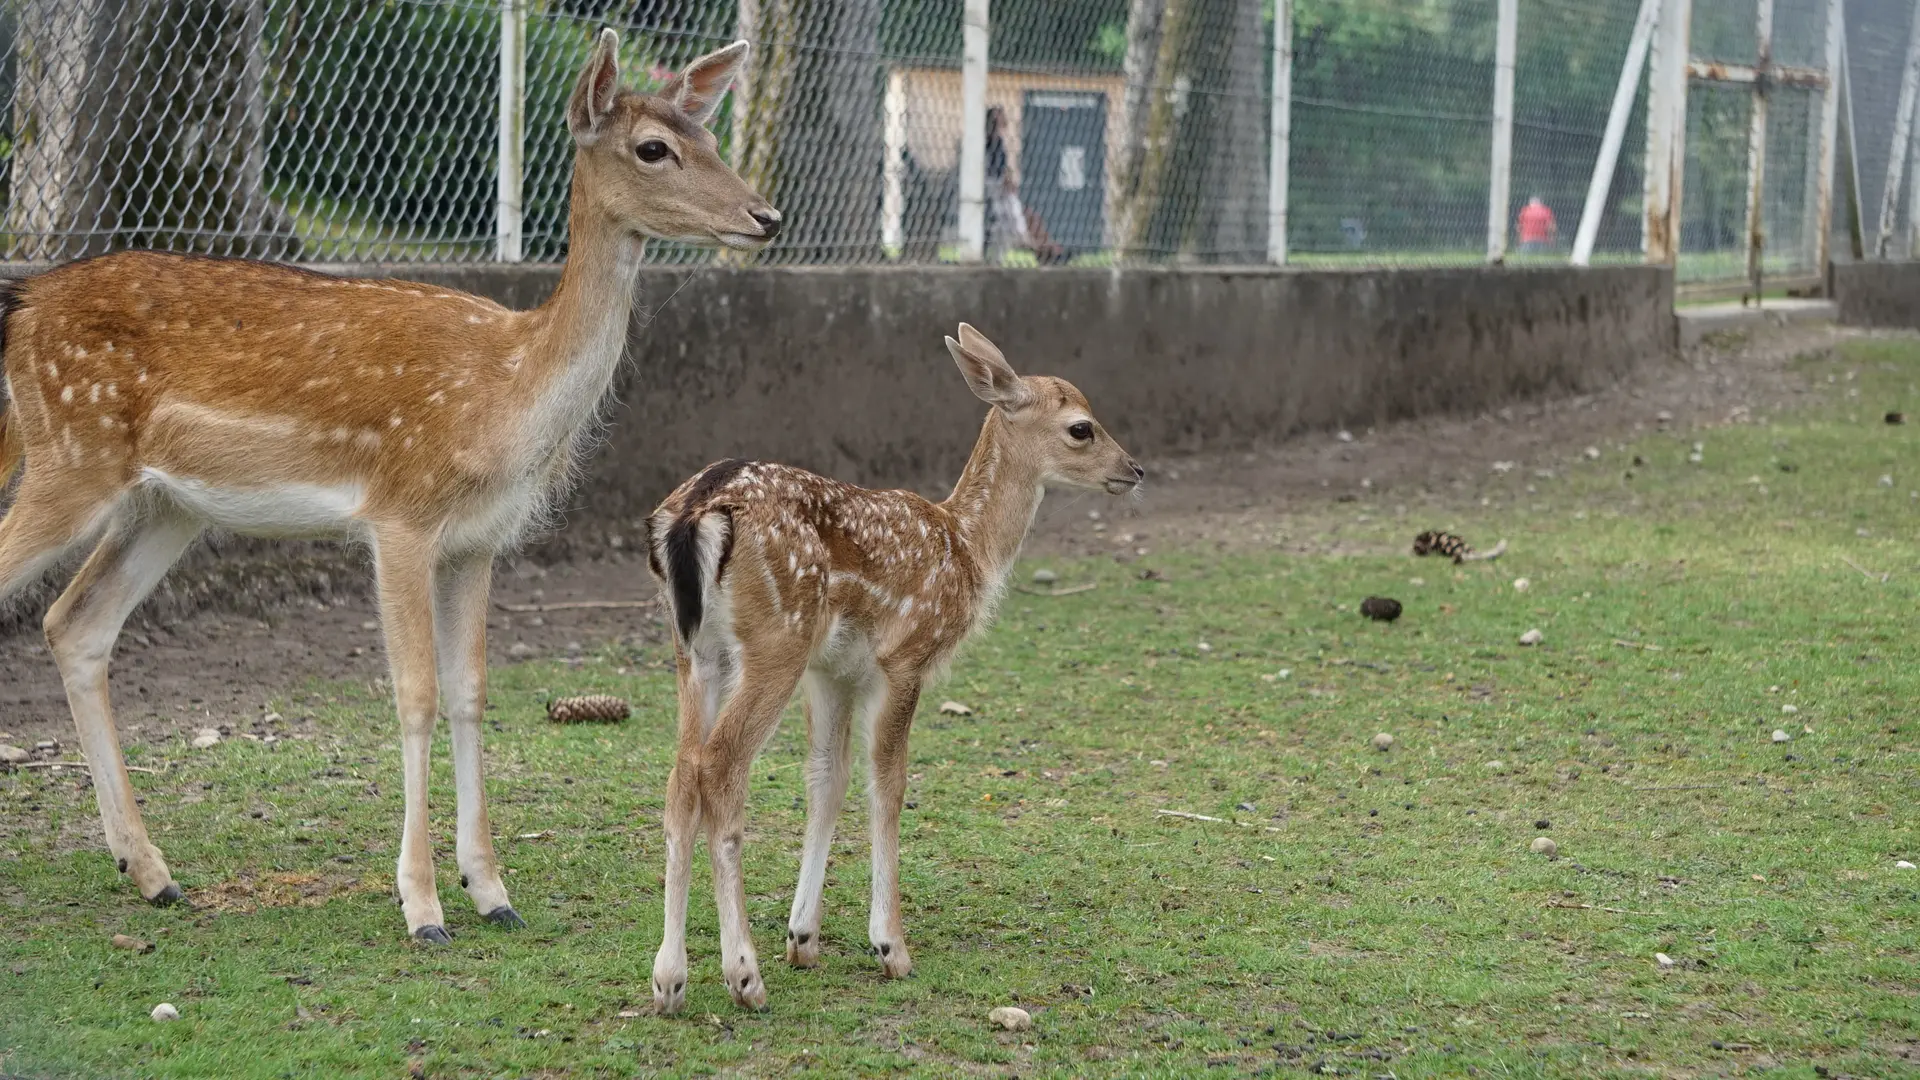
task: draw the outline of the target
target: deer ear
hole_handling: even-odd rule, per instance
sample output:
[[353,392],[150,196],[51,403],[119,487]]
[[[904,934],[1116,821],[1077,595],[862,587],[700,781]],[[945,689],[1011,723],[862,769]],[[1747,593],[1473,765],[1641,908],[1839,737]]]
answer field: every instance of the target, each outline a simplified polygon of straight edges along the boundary
[[567,106],[568,127],[576,142],[582,145],[592,145],[600,136],[612,111],[619,88],[618,52],[619,38],[615,30],[608,28],[601,31],[592,54],[581,72]]
[[1030,396],[1025,386],[998,349],[985,336],[968,324],[961,323],[959,340],[949,337],[944,339],[948,349],[971,389],[981,400],[1009,412],[1017,410],[1027,404]]
[[665,96],[697,123],[708,125],[716,114],[723,97],[746,62],[751,47],[747,41],[739,40],[721,49],[695,60],[661,92]]

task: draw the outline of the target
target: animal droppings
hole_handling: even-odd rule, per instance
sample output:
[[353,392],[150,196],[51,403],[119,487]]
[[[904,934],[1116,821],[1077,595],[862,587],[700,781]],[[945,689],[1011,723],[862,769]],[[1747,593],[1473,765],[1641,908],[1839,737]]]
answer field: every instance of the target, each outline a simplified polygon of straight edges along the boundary
[[617,722],[626,720],[631,714],[630,706],[624,699],[611,695],[597,694],[552,699],[547,705],[548,720],[556,723]]
[[1004,1006],[993,1009],[989,1014],[990,1022],[1008,1031],[1024,1031],[1032,1028],[1032,1019],[1028,1012],[1017,1007]]
[[1403,609],[1401,603],[1391,598],[1370,596],[1363,600],[1359,608],[1360,614],[1375,621],[1392,622],[1400,616]]

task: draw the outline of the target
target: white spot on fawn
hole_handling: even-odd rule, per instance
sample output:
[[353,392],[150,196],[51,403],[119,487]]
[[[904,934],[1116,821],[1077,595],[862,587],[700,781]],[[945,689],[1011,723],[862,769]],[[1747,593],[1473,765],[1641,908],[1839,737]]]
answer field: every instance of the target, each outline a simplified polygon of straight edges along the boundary
[[74,390],[73,386],[69,385],[62,388],[61,399],[63,403],[71,404],[74,399]]

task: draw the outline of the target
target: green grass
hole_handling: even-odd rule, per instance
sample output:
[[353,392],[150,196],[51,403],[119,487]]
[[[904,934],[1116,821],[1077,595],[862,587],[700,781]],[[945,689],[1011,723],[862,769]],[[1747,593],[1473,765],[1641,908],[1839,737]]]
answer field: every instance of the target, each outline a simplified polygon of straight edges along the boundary
[[[1133,564],[1052,561],[1076,596],[1011,595],[1000,621],[920,710],[902,870],[914,977],[888,984],[866,956],[863,824],[850,810],[830,873],[824,967],[795,973],[778,961],[802,829],[801,724],[791,715],[755,770],[748,852],[749,906],[773,999],[770,1013],[739,1013],[720,984],[706,871],[695,874],[689,1010],[677,1019],[617,1015],[646,1005],[660,918],[660,799],[671,743],[671,680],[661,648],[608,648],[578,666],[536,664],[497,671],[490,752],[494,820],[525,932],[481,926],[444,851],[441,883],[455,944],[435,951],[409,944],[387,895],[400,812],[395,725],[373,687],[310,687],[280,702],[292,739],[137,751],[148,823],[199,910],[149,910],[91,841],[92,795],[46,770],[0,776],[0,1072],[36,1076],[443,1076],[608,1076],[752,1073],[1092,1076],[1264,1075],[1609,1077],[1755,1074],[1908,1077],[1920,1070],[1920,874],[1893,865],[1920,856],[1920,646],[1910,629],[1920,592],[1920,434],[1879,417],[1920,399],[1920,344],[1868,342],[1802,365],[1827,396],[1811,413],[1606,447],[1603,459],[1497,478],[1487,504],[1433,502],[1400,519],[1390,503],[1311,507],[1285,523],[1290,548],[1335,534],[1346,556],[1160,550]],[[545,694],[592,688],[631,695],[638,714],[620,728],[551,727],[539,716]],[[1513,546],[1500,562],[1457,567],[1405,554],[1410,533],[1433,524]],[[452,811],[445,744],[436,749],[436,836],[449,843]],[[1034,1011],[1032,1033],[994,1034],[985,1013],[1010,1002]],[[1354,607],[1374,592],[1406,603],[1397,625],[1366,624]],[[112,949],[115,931],[157,942],[149,956]],[[1528,852],[1544,818],[1561,857]],[[180,1006],[178,1023],[146,1019],[162,999]],[[943,697],[971,704],[970,718],[938,714]],[[1230,818],[1214,824],[1156,815],[1162,809]]]

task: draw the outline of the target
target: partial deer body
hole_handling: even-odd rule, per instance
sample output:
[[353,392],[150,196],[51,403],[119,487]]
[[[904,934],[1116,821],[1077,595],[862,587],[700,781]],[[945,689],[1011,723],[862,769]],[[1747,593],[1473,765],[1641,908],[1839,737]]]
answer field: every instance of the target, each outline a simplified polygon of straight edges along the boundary
[[371,544],[401,726],[406,810],[396,881],[410,933],[425,941],[446,941],[426,825],[427,747],[442,699],[451,722],[457,786],[457,858],[464,888],[489,921],[519,924],[500,878],[484,804],[479,723],[485,700],[485,615],[493,557],[516,543],[549,508],[609,386],[624,345],[645,236],[758,248],[778,231],[779,215],[725,167],[704,127],[746,51],[742,42],[695,62],[657,98],[620,90],[612,31],[604,32],[568,106],[576,148],[569,259],[552,299],[523,313],[456,291],[400,281],[344,280],[270,264],[132,251],[71,264],[8,287],[0,302],[8,412],[0,412],[0,484],[25,459],[17,496],[0,525],[0,600],[32,580],[75,545],[99,537],[94,553],[47,615],[46,626],[93,775],[110,849],[149,901],[170,902],[182,895],[160,853],[148,840],[120,754],[107,695],[107,662],[123,622],[200,532],[210,527],[263,536],[347,536]]
[[1098,425],[1081,393],[1060,379],[1017,376],[987,339],[965,324],[948,346],[975,393],[993,405],[962,477],[949,499],[936,504],[909,492],[860,489],[787,466],[732,460],[710,466],[669,496],[648,520],[650,564],[667,589],[674,615],[680,714],[676,762],[668,782],[665,817],[667,856],[665,932],[652,977],[656,1009],[672,1013],[683,1006],[687,969],[685,921],[695,831],[705,822],[719,914],[722,970],[735,1002],[757,1009],[767,998],[747,924],[741,858],[749,770],[797,685],[804,688],[809,732],[807,833],[787,937],[787,959],[797,967],[813,967],[820,954],[821,907],[829,846],[850,778],[852,738],[857,727],[868,747],[872,882],[869,941],[886,974],[899,978],[912,970],[899,910],[898,833],[907,777],[907,739],[922,687],[991,616],[1048,483],[1123,492],[1136,487],[1144,473]]

